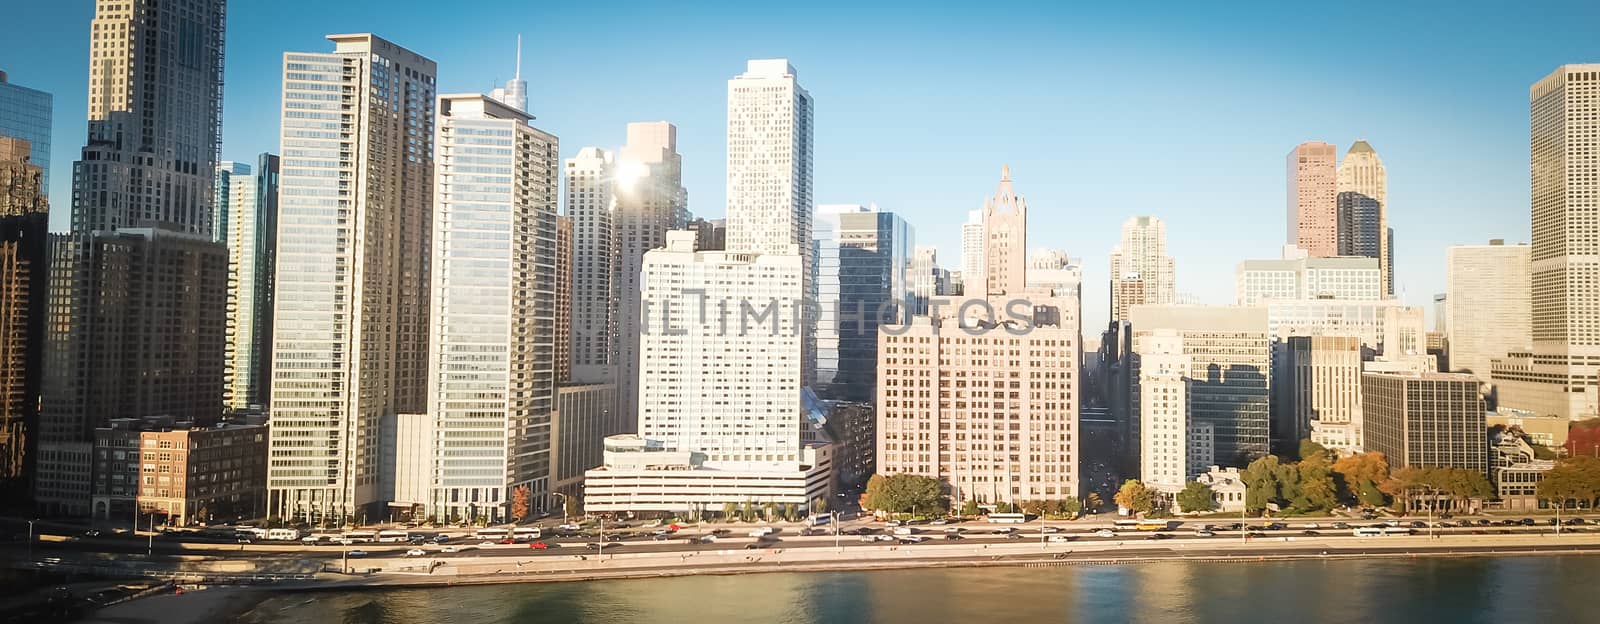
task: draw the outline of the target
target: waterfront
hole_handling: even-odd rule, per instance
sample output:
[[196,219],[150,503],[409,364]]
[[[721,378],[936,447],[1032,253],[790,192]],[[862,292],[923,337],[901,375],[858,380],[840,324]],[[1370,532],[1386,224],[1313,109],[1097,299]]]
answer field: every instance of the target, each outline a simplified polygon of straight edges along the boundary
[[1171,562],[1129,565],[1023,568],[929,569],[863,572],[791,573],[291,594],[269,599],[240,621],[250,624],[426,622],[430,624],[577,623],[651,622],[656,624],[729,622],[923,624],[960,621],[1069,622],[1525,622],[1582,621],[1593,608],[1592,580],[1600,577],[1600,556],[1545,556],[1219,563]]

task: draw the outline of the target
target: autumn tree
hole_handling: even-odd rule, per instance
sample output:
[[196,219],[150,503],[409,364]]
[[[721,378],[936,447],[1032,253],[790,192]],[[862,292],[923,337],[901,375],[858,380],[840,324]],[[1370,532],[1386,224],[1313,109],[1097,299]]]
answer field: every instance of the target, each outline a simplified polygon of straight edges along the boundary
[[1191,481],[1176,495],[1177,503],[1181,511],[1187,513],[1205,512],[1215,509],[1214,491],[1210,486],[1196,481]]
[[1555,467],[1545,473],[1542,480],[1536,485],[1536,493],[1538,497],[1565,509],[1569,501],[1573,501],[1587,503],[1591,510],[1600,498],[1600,459],[1588,456],[1576,456],[1558,462]]
[[1126,481],[1114,496],[1115,501],[1119,507],[1129,510],[1134,513],[1148,513],[1154,508],[1154,493],[1141,482],[1131,479]]
[[1103,500],[1098,492],[1092,492],[1085,498],[1085,506],[1088,512],[1096,512],[1104,506]]
[[530,511],[530,503],[531,493],[528,485],[522,485],[513,489],[510,515],[514,522],[521,523],[526,519]]
[[1332,468],[1337,484],[1343,488],[1342,497],[1368,507],[1378,507],[1385,504],[1385,497],[1379,485],[1388,480],[1390,469],[1386,458],[1382,452],[1372,451],[1341,458],[1334,462]]

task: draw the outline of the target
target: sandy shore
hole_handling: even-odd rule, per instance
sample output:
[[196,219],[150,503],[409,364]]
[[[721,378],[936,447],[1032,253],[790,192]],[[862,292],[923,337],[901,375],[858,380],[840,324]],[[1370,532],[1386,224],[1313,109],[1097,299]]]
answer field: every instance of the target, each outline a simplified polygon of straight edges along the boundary
[[275,593],[271,590],[242,587],[218,587],[201,590],[186,591],[181,594],[170,593],[139,599],[105,608],[79,621],[80,624],[219,624],[235,620]]

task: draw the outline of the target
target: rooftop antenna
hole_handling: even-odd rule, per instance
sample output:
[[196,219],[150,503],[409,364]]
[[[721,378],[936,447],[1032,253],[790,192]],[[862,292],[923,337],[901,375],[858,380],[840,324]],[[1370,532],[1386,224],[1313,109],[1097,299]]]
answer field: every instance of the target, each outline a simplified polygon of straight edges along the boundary
[[519,81],[521,78],[520,74],[522,39],[520,33],[517,36],[516,61],[516,73],[514,79]]

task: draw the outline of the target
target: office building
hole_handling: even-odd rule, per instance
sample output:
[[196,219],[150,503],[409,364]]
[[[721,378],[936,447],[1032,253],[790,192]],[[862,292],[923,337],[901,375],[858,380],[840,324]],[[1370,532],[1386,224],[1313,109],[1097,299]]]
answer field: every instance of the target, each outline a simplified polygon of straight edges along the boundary
[[1157,217],[1142,216],[1129,219],[1122,225],[1120,242],[1113,250],[1110,257],[1111,295],[1111,320],[1126,321],[1132,306],[1150,304],[1170,304],[1175,302],[1174,262],[1166,250],[1166,225]]
[[826,443],[832,454],[833,480],[831,489],[836,492],[860,491],[876,470],[876,415],[872,404],[847,401],[823,400],[818,403],[821,420],[811,423],[810,431],[802,430],[803,438],[814,438],[809,441]]
[[31,161],[34,151],[26,139],[0,136],[0,495],[11,501],[27,501],[37,448],[38,412],[42,380],[48,293],[49,244],[48,225],[48,201],[43,168]]
[[[1215,441],[1214,458],[1219,465],[1242,466],[1268,452],[1270,427],[1269,408],[1269,373],[1271,362],[1267,312],[1264,308],[1178,305],[1140,305],[1130,309],[1133,344],[1132,358],[1140,358],[1141,337],[1168,330],[1181,336],[1184,353],[1190,360],[1188,407],[1191,419],[1200,424],[1211,426]],[[1143,441],[1142,423],[1134,418],[1132,439]]]
[[[215,168],[218,161],[225,11],[223,0],[174,0],[167,2],[97,0],[91,27],[87,140],[74,167],[70,233],[52,246],[49,343],[41,411],[36,499],[47,512],[88,516],[94,430],[115,418],[162,414],[215,417],[221,409],[226,253],[212,242]],[[193,329],[174,334],[173,326]]]
[[1026,287],[1027,247],[1027,201],[1015,193],[1011,182],[1009,166],[1002,168],[1001,180],[994,196],[985,202],[983,216],[985,251],[986,291],[972,296],[981,297],[1020,293]]
[[1491,457],[1489,472],[1489,480],[1495,490],[1495,497],[1500,509],[1511,511],[1530,511],[1549,507],[1549,502],[1540,500],[1537,491],[1538,485],[1549,471],[1555,468],[1556,461],[1548,459],[1538,459],[1532,446],[1520,436],[1510,432],[1502,432],[1493,436],[1490,441]]
[[1286,157],[1287,201],[1287,234],[1286,243],[1298,247],[1312,257],[1338,256],[1337,181],[1336,146],[1320,141],[1311,141],[1297,145]]
[[784,59],[748,60],[746,72],[728,81],[727,221],[728,250],[769,254],[788,254],[792,246],[809,254],[813,203],[813,100],[798,83],[796,70]]
[[326,53],[287,52],[284,57],[279,218],[274,333],[269,491],[269,514],[318,524],[362,516],[378,519],[382,503],[394,497],[394,458],[385,448],[397,448],[398,415],[424,412],[428,394],[428,315],[434,192],[435,62],[372,34],[329,35],[335,49]]
[[[866,207],[850,204],[818,205],[813,222],[813,282],[816,293],[817,316],[816,321],[816,367],[814,388],[825,396],[832,396],[831,386],[837,377],[839,365],[839,341],[841,308],[840,303],[840,253],[839,218],[842,214],[865,211]],[[696,230],[696,246],[697,250],[701,239],[700,233]]]
[[[437,161],[432,260],[432,306],[426,418],[421,425],[423,446],[414,456],[426,462],[429,480],[420,486],[401,482],[396,490],[410,494],[426,490],[423,500],[396,500],[411,507],[410,513],[450,521],[509,522],[514,489],[526,487],[534,511],[545,507],[550,491],[551,420],[555,408],[558,173],[559,149],[556,137],[529,125],[531,117],[482,94],[440,95],[437,146],[446,157]],[[400,467],[401,476],[419,472]]]
[[1378,261],[1372,258],[1350,257],[1309,258],[1299,248],[1285,247],[1285,258],[1278,260],[1244,260],[1236,269],[1236,304],[1241,305],[1256,305],[1279,300],[1384,300],[1382,275]]
[[1531,248],[1526,245],[1506,245],[1498,238],[1485,245],[1459,245],[1446,248],[1446,270],[1445,317],[1449,320],[1447,334],[1453,370],[1471,373],[1487,383],[1491,375],[1491,360],[1504,358],[1510,353],[1527,351],[1532,345],[1531,314]]
[[572,220],[573,240],[571,279],[574,288],[570,340],[574,380],[590,383],[610,382],[615,374],[613,359],[617,355],[618,309],[618,242],[614,211],[617,206],[614,190],[617,179],[613,155],[599,148],[586,147],[564,162],[566,216]]
[[[682,185],[682,156],[677,153],[676,128],[670,122],[631,122],[627,127],[627,142],[618,154],[618,170],[623,173],[620,184],[615,187],[616,207],[613,216],[618,253],[614,265],[613,289],[617,294],[617,376],[619,409],[630,422],[637,422],[641,349],[644,256],[649,251],[666,246],[666,232],[683,228],[688,221],[687,192]],[[722,228],[721,239],[726,249],[727,229]],[[584,376],[575,381],[593,381]]]
[[717,251],[726,250],[726,219],[711,219],[695,218],[690,221],[682,228],[696,232],[696,249],[703,251]]
[[227,408],[235,410],[266,406],[268,402],[275,264],[279,161],[275,154],[260,154],[254,171],[245,163],[219,162],[217,183],[218,219],[219,227],[213,239],[227,246],[229,256],[226,355],[224,400]]
[[1064,251],[1049,249],[1038,249],[1030,257],[1026,280],[1027,289],[1042,289],[1060,296],[1068,296],[1078,299],[1081,305],[1082,261],[1068,256]]
[[946,295],[948,286],[914,271],[921,268],[912,255],[914,236],[912,228],[896,213],[854,205],[820,205],[813,227],[817,261],[814,273],[819,311],[817,323],[817,392],[829,401],[870,402],[875,393],[879,323],[900,324],[914,312],[920,295]]
[[1137,409],[1142,434],[1139,440],[1140,480],[1148,486],[1167,494],[1176,494],[1191,480],[1211,465],[1213,449],[1197,443],[1208,440],[1210,425],[1192,420],[1189,407],[1191,359],[1185,352],[1182,335],[1175,330],[1157,330],[1136,336],[1134,349],[1140,355],[1131,363],[1134,377],[1132,405]]
[[556,393],[556,405],[550,425],[550,493],[578,498],[583,492],[585,472],[604,463],[603,443],[606,438],[633,431],[638,424],[625,418],[619,413],[615,384],[575,384],[558,386]]
[[986,296],[978,290],[986,289],[987,272],[986,267],[986,237],[982,210],[969,211],[967,221],[962,225],[961,236],[961,273],[963,285],[963,294],[967,294],[967,283],[976,284],[971,287],[973,296]]
[[1464,469],[1488,475],[1488,452],[1484,402],[1478,388],[1478,381],[1470,375],[1427,372],[1369,372],[1362,375],[1362,401],[1363,445],[1366,451],[1384,452],[1392,469],[1441,467]]
[[27,141],[29,148],[29,161],[41,169],[43,180],[42,188],[48,193],[50,172],[51,136],[53,113],[53,99],[51,94],[9,82],[6,72],[0,70],[0,136]]
[[934,299],[950,294],[949,271],[939,266],[936,247],[928,246],[914,248],[910,263],[909,274],[910,290],[913,302],[913,313],[918,314],[927,314]]
[[1377,259],[1383,273],[1383,297],[1393,296],[1392,228],[1388,227],[1387,210],[1387,183],[1386,170],[1380,157],[1366,140],[1357,140],[1351,146],[1337,168],[1337,254],[1341,256],[1357,256]]
[[1290,372],[1283,380],[1288,398],[1285,403],[1288,408],[1276,424],[1279,432],[1275,437],[1296,441],[1308,438],[1321,445],[1342,454],[1362,452],[1361,415],[1361,380],[1363,361],[1363,346],[1361,340],[1353,336],[1295,336],[1288,338],[1285,350],[1289,358],[1285,368]]
[[134,520],[142,530],[159,524],[174,527],[240,521],[252,521],[265,515],[268,430],[264,419],[258,416],[205,425],[165,418],[116,418],[95,430],[93,500],[97,519],[115,521]]
[[1594,209],[1594,198],[1600,194],[1600,181],[1592,159],[1600,140],[1600,64],[1562,65],[1530,88],[1531,129],[1530,142],[1532,214],[1532,243],[1530,251],[1532,352],[1508,357],[1502,367],[1490,366],[1501,405],[1578,419],[1600,415],[1600,213]]
[[1286,340],[1291,336],[1353,336],[1374,351],[1390,352],[1383,348],[1390,318],[1394,318],[1403,324],[1396,340],[1402,335],[1415,342],[1395,346],[1395,353],[1408,352],[1421,353],[1425,350],[1421,308],[1405,306],[1398,300],[1308,300],[1272,300],[1260,306],[1267,311],[1269,333],[1275,340]]
[[982,504],[1076,497],[1080,494],[1078,405],[1079,401],[1079,324],[1076,300],[1037,291],[1025,291],[987,300],[998,312],[1011,296],[1032,301],[1034,317],[1019,320],[1032,324],[1027,331],[1016,332],[1018,326],[956,317],[957,303],[945,308],[940,316],[919,316],[880,335],[877,443],[876,457],[878,474],[910,473],[945,481],[953,506],[971,500]]
[[574,258],[573,249],[575,241],[572,218],[565,215],[556,217],[555,284],[555,310],[554,377],[557,384],[569,383],[572,379],[572,342],[573,274]]

